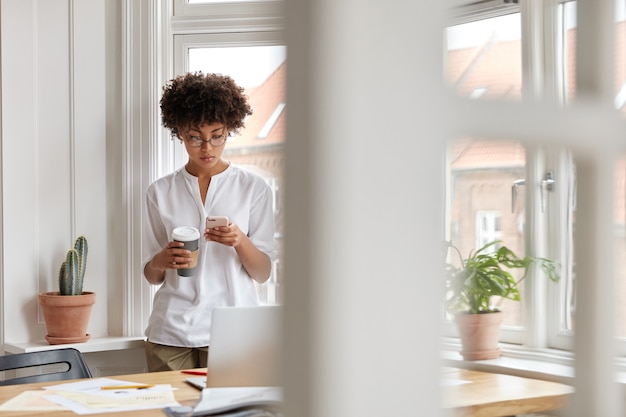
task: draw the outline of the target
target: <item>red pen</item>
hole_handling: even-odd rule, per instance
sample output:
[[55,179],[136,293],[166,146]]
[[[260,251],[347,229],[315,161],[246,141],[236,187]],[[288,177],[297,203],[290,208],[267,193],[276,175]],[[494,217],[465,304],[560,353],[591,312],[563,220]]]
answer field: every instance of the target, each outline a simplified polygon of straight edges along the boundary
[[195,375],[207,375],[207,371],[197,370],[182,370],[181,373]]

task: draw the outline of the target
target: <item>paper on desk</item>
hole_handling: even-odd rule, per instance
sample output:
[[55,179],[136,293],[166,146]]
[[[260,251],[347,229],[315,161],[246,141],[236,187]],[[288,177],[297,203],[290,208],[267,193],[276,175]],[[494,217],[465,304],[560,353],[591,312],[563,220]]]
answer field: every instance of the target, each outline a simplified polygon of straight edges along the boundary
[[173,388],[168,384],[157,385],[144,389],[100,390],[104,386],[133,385],[137,382],[123,381],[106,378],[96,378],[94,379],[87,379],[76,382],[45,387],[47,394],[44,398],[73,411],[78,414],[89,414],[109,412],[116,412],[147,409],[160,408],[179,405],[173,394]]
[[204,388],[200,400],[193,409],[191,416],[201,416],[220,413],[235,410],[244,407],[256,407],[271,406],[276,407],[282,404],[282,387],[234,387],[230,388]]
[[239,387],[217,388],[203,388],[201,398],[194,407],[187,406],[169,407],[164,408],[165,414],[169,417],[202,417],[206,416],[243,417],[264,417],[270,415],[274,415],[265,410],[266,408],[275,409],[279,409],[282,404],[282,387],[265,386],[267,387]]
[[[143,384],[131,381],[118,380],[109,378],[91,378],[87,379],[83,379],[76,382],[64,383],[43,387],[44,389],[58,391],[87,392],[96,393],[104,395],[110,394],[112,392],[117,393],[117,390],[101,390],[102,387],[113,386],[144,385]],[[170,387],[170,390],[175,389]],[[149,389],[155,388],[153,387]]]
[[60,405],[46,399],[44,396],[49,395],[49,392],[41,390],[35,391],[24,391],[13,398],[0,405],[0,411],[36,411],[40,412],[51,411],[59,411],[66,410],[66,408]]
[[178,406],[179,404],[175,399],[172,391],[158,393],[156,394],[145,393],[119,398],[110,399],[104,396],[64,391],[59,391],[47,396],[46,398],[69,409],[77,414],[81,415],[112,412],[118,412],[151,409]]

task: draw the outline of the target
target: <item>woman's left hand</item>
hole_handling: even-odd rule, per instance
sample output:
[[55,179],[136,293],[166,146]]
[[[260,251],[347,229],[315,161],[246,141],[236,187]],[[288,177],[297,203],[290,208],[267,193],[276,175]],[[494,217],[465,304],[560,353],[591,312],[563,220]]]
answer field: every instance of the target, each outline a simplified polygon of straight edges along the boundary
[[242,240],[244,239],[244,235],[235,223],[230,222],[227,226],[221,226],[213,228],[209,228],[205,229],[204,235],[206,239],[212,241],[220,243],[227,246],[236,247],[241,244]]

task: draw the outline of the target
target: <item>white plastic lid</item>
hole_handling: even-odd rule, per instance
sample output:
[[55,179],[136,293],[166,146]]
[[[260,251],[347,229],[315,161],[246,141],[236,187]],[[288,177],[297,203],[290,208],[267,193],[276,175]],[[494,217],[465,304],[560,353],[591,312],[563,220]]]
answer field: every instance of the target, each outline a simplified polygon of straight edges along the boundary
[[188,226],[179,227],[174,229],[172,233],[172,237],[174,240],[184,242],[196,240],[200,238],[200,233],[198,229],[194,227]]

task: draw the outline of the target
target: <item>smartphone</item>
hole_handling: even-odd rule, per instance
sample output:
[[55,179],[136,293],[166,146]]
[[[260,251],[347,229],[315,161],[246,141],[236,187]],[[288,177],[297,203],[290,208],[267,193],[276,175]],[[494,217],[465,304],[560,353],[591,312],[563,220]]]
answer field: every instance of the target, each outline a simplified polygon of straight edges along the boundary
[[209,228],[213,228],[223,226],[227,226],[229,222],[229,220],[227,216],[208,216],[206,219],[206,227]]

